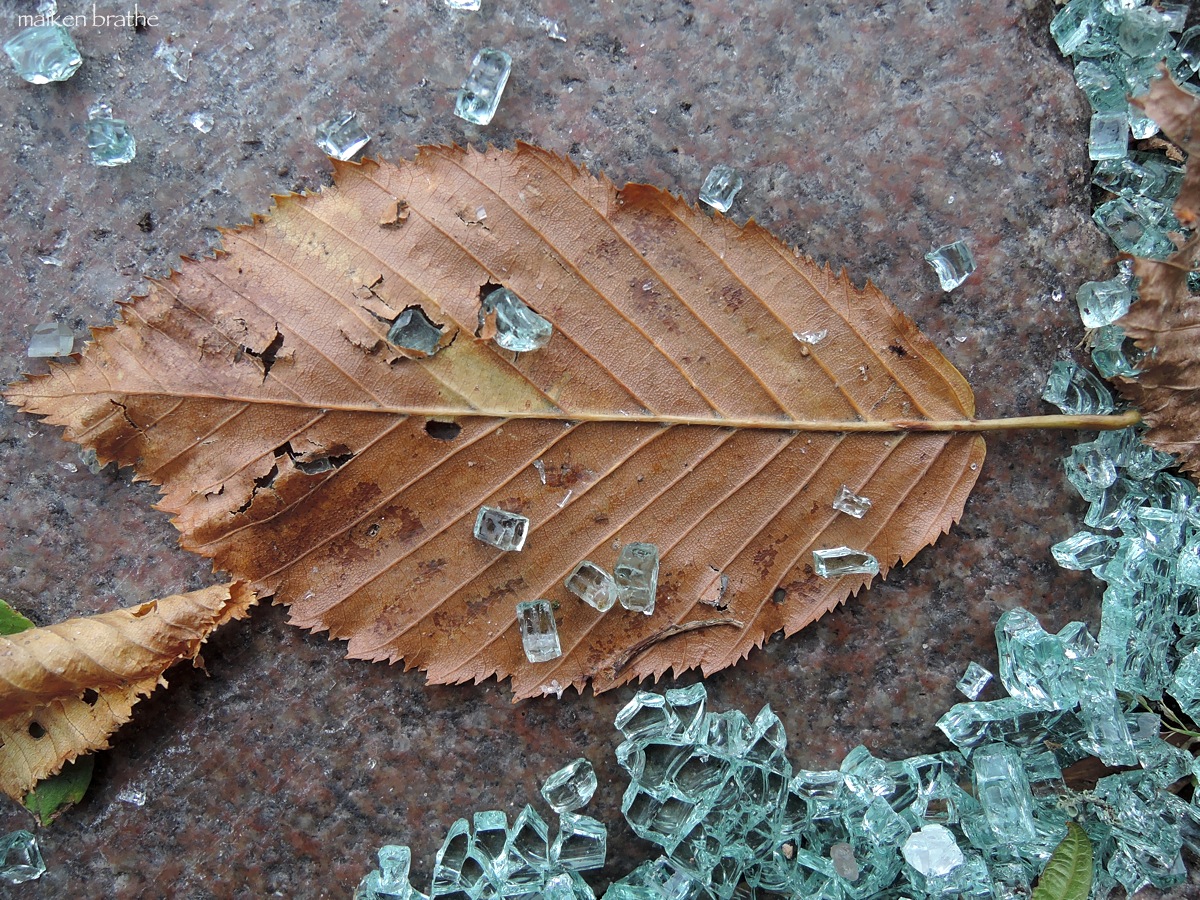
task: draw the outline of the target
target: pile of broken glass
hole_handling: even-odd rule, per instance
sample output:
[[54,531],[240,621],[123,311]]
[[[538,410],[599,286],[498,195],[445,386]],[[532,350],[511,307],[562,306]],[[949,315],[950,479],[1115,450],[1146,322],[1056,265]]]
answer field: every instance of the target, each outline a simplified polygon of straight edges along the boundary
[[[973,662],[960,687],[972,701],[953,706],[937,723],[956,749],[887,762],[858,746],[832,771],[795,770],[787,760],[784,727],[768,707],[751,719],[737,711],[709,712],[703,685],[636,695],[616,719],[625,739],[616,753],[630,777],[621,809],[635,832],[662,851],[607,888],[605,900],[683,900],[781,895],[834,900],[881,898],[1026,898],[1072,819],[1085,829],[1095,850],[1092,898],[1185,882],[1183,852],[1200,853],[1200,765],[1180,744],[1200,720],[1200,495],[1192,482],[1168,471],[1174,460],[1142,443],[1137,428],[1101,434],[1076,446],[1064,462],[1068,480],[1090,505],[1081,531],[1052,547],[1053,558],[1068,569],[1088,570],[1105,583],[1099,635],[1077,621],[1051,635],[1023,608],[1006,611],[996,625],[1000,681],[1009,696],[977,702],[990,674]],[[1069,0],[1050,28],[1097,113],[1092,128],[1093,182],[1106,191],[1093,217],[1121,251],[1162,259],[1174,249],[1168,233],[1180,228],[1171,211],[1183,170],[1160,152],[1131,150],[1129,140],[1150,137],[1158,129],[1125,98],[1145,92],[1160,60],[1180,83],[1200,93],[1200,22],[1187,27],[1188,4],[1132,0]],[[537,816],[528,806],[504,836],[456,822],[439,853],[429,896],[594,898],[594,892],[535,823],[534,856],[513,854]],[[1135,376],[1140,357],[1115,322],[1138,297],[1127,265],[1112,279],[1085,284],[1078,298],[1096,369],[1105,377]],[[1119,406],[1103,379],[1065,359],[1051,371],[1044,397],[1067,413],[1108,413]],[[364,880],[360,898],[422,898],[407,885],[407,850],[384,847],[381,870]],[[1116,770],[1085,791],[1067,787],[1062,770],[1091,756]],[[461,860],[472,878],[446,883],[445,859]],[[404,879],[387,883],[388,865],[403,858]]]

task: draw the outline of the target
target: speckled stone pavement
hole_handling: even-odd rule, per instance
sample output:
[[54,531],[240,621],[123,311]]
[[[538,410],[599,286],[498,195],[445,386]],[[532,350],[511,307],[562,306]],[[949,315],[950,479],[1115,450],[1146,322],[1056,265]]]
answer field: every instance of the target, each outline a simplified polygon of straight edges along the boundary
[[[1048,36],[1050,0],[663,2],[485,0],[482,13],[453,13],[436,0],[146,1],[139,8],[159,18],[150,29],[75,28],[85,65],[68,83],[37,88],[0,72],[0,379],[44,367],[23,357],[33,326],[51,317],[66,320],[80,340],[148,275],[164,274],[178,254],[199,255],[218,246],[217,227],[246,221],[278,192],[319,189],[332,169],[312,141],[317,122],[353,108],[372,135],[369,154],[404,158],[422,143],[537,142],[621,181],[646,181],[693,197],[710,166],[722,161],[746,173],[733,216],[754,218],[816,258],[875,282],[934,339],[974,386],[983,417],[1047,412],[1038,395],[1052,360],[1073,355],[1083,334],[1071,300],[1080,282],[1103,275],[1110,250],[1089,221],[1085,102]],[[512,704],[504,685],[426,687],[419,673],[343,659],[343,646],[288,626],[284,609],[267,607],[219,632],[203,653],[208,669],[172,672],[171,687],[141,705],[98,762],[88,798],[41,835],[49,872],[13,897],[348,897],[382,842],[410,843],[418,879],[427,879],[441,835],[457,815],[491,807],[513,811],[536,796],[538,779],[579,754],[595,763],[602,786],[589,811],[610,825],[610,864],[591,881],[599,889],[653,851],[623,825],[612,719],[634,690]],[[1098,626],[1099,582],[1054,567],[1047,547],[1077,530],[1084,508],[1066,488],[1060,462],[1074,436],[1033,432],[990,437],[988,462],[960,525],[910,565],[791,640],[778,639],[708,682],[713,707],[755,710],[768,701],[786,723],[795,765],[827,769],[858,742],[889,758],[946,747],[933,723],[956,699],[953,685],[970,659],[995,668],[993,625],[1001,611],[1022,604],[1055,630],[1074,618]],[[41,624],[213,583],[207,562],[182,552],[151,487],[109,470],[93,476],[55,430],[8,408],[0,410],[0,593]],[[507,48],[516,65],[497,119],[481,130],[452,117],[453,93],[481,45]],[[83,135],[87,107],[101,96],[132,126],[140,148],[134,164],[106,171],[88,164]],[[960,290],[944,295],[922,254],[961,236],[972,246],[980,268]],[[172,77],[154,51],[163,43],[194,53],[186,83]],[[34,5],[1,1],[0,34],[16,31],[16,13]],[[27,827],[29,818],[6,800],[0,828]],[[203,135],[187,122],[197,110],[212,114],[214,129]],[[548,38],[542,17],[562,22],[566,43]],[[118,0],[96,0],[100,12],[123,12]],[[61,13],[91,8],[63,0]]]

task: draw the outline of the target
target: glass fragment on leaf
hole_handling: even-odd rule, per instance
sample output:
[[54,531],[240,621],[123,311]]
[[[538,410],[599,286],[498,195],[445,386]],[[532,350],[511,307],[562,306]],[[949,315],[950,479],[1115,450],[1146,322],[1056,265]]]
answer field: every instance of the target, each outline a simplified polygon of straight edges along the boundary
[[387,336],[389,342],[403,350],[413,351],[424,356],[433,356],[438,350],[443,334],[443,328],[432,322],[420,307],[414,306],[404,309],[391,324]]
[[659,553],[656,545],[642,542],[629,542],[622,547],[615,565],[613,575],[617,590],[618,599],[624,608],[649,615],[654,613],[659,565]]
[[875,575],[879,573],[879,564],[875,557],[869,553],[844,546],[813,551],[813,564],[815,573],[824,579],[859,574]]
[[566,589],[583,601],[601,612],[606,612],[615,604],[617,597],[617,587],[613,577],[590,561],[584,560],[577,565],[564,582]]
[[316,129],[315,141],[318,148],[327,155],[341,161],[351,161],[366,145],[370,141],[370,137],[358,122],[356,112],[349,112],[319,124]]
[[742,176],[731,167],[723,164],[718,164],[710,170],[699,192],[699,200],[703,203],[722,213],[727,212],[731,207],[737,194],[743,186]]
[[495,329],[493,339],[497,345],[504,349],[516,352],[528,352],[545,347],[550,341],[553,331],[551,323],[528,307],[516,294],[506,288],[499,288],[489,293],[483,300],[479,316],[480,333],[492,321]]
[[545,598],[532,601],[522,601],[517,604],[516,613],[525,654],[528,661],[532,663],[542,663],[558,658],[562,653],[552,606]]
[[871,499],[856,494],[843,484],[831,504],[833,509],[859,519],[863,518],[872,506]]
[[489,124],[494,117],[512,69],[512,57],[504,51],[485,47],[479,51],[474,58],[468,75],[457,95],[454,113],[460,118],[470,123],[482,126]]
[[572,812],[582,808],[590,801],[597,787],[597,779],[591,763],[583,758],[579,758],[549,776],[543,784],[540,791],[541,795],[556,813]]
[[822,329],[818,330],[801,332],[794,332],[793,336],[800,342],[811,346],[815,346],[825,339],[828,334],[828,329]]
[[948,292],[953,290],[965,282],[970,275],[975,271],[976,265],[973,255],[965,242],[960,240],[940,247],[926,254],[925,258],[937,274],[942,290]]
[[82,58],[67,29],[59,24],[33,26],[25,29],[4,43],[4,49],[18,75],[27,82],[40,85],[69,79],[81,66]]
[[484,505],[479,511],[474,528],[475,539],[504,551],[518,552],[523,548],[529,527],[529,519],[523,515]]
[[72,352],[74,344],[74,337],[72,332],[65,322],[55,321],[40,324],[34,328],[32,337],[27,350],[27,357],[34,358],[49,358],[69,356]]

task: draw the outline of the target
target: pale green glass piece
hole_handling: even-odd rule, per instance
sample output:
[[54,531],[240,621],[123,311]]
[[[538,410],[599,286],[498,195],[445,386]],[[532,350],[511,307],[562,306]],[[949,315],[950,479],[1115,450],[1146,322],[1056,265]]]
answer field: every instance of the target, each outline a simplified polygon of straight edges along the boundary
[[743,180],[741,175],[728,165],[718,164],[710,170],[699,192],[699,200],[703,203],[722,213],[727,212],[732,205],[737,194],[743,186]]
[[1050,32],[1063,55],[1069,57],[1082,47],[1089,37],[1094,26],[1092,11],[1084,0],[1073,0],[1057,12],[1050,25]]
[[751,724],[744,757],[747,761],[772,771],[783,772],[790,778],[790,765],[786,759],[787,739],[784,727],[780,719],[771,709],[769,705],[764,705]]
[[551,603],[543,598],[532,601],[521,601],[516,606],[516,615],[521,635],[523,647],[527,660],[532,663],[543,663],[561,657],[562,653],[558,632]]
[[520,297],[507,288],[498,288],[487,295],[482,301],[479,317],[479,324],[482,329],[494,315],[495,333],[492,340],[501,348],[515,352],[529,352],[543,348],[549,343],[553,333],[553,327],[550,322],[529,308]]
[[964,862],[965,858],[952,832],[944,826],[936,824],[930,824],[911,834],[900,849],[906,862],[924,876],[933,877],[947,874]]
[[622,547],[615,565],[613,575],[617,590],[618,600],[625,609],[649,615],[654,612],[659,568],[659,551],[655,544],[641,542],[629,542]]
[[833,509],[859,519],[863,518],[872,506],[871,500],[867,497],[856,494],[843,484],[831,504]]
[[497,882],[503,882],[507,873],[507,862],[505,852],[508,834],[507,815],[500,809],[474,812],[472,823],[472,855],[483,867],[488,877]]
[[992,673],[976,662],[970,661],[963,675],[957,683],[956,688],[970,700],[976,700],[993,677]]
[[1127,11],[1123,16],[1117,34],[1118,44],[1125,53],[1134,58],[1146,58],[1160,55],[1158,52],[1160,48],[1165,52],[1164,42],[1168,40],[1168,21],[1157,11],[1147,6]]
[[1118,542],[1108,535],[1100,535],[1085,531],[1081,531],[1069,538],[1052,546],[1051,553],[1058,565],[1066,569],[1079,571],[1090,570],[1095,572],[1113,558]]
[[1187,28],[1180,36],[1177,42],[1177,49],[1181,55],[1191,67],[1194,72],[1200,72],[1200,24]]
[[1116,693],[1116,678],[1107,660],[1099,656],[1094,656],[1078,665],[1079,716],[1085,728],[1085,735],[1077,741],[1078,745],[1089,754],[1097,757],[1107,765],[1134,765],[1138,760],[1122,705]]
[[458,93],[454,111],[455,115],[473,124],[484,126],[491,122],[495,114],[512,69],[512,57],[504,51],[485,47],[477,53],[472,62],[471,70]]
[[839,768],[843,775],[846,788],[866,803],[872,802],[875,798],[888,796],[895,791],[895,780],[890,774],[886,763],[874,757],[865,746],[858,745],[845,756]]
[[66,27],[52,25],[39,25],[24,29],[4,44],[4,49],[9,57],[16,72],[22,79],[38,85],[67,80],[78,70],[82,63],[82,58]]
[[1117,481],[1103,492],[1102,496],[1092,502],[1084,519],[1085,525],[1103,530],[1111,530],[1119,527],[1121,523],[1132,517],[1135,511],[1145,499],[1146,495],[1139,483],[1123,477],[1118,477]]
[[1077,302],[1084,327],[1097,328],[1111,324],[1128,312],[1132,297],[1130,290],[1122,281],[1115,279],[1101,282],[1086,282],[1077,293]]
[[587,559],[578,564],[564,582],[565,588],[584,602],[601,612],[606,612],[615,604],[617,597],[617,586],[611,575]]
[[957,704],[937,721],[937,725],[956,746],[965,750],[970,750],[986,743],[1004,741],[1017,746],[1035,746],[1049,738],[1053,729],[1068,730],[1079,722],[1072,712],[1053,710],[1032,710],[1014,698],[1003,698],[992,701]]
[[597,780],[592,764],[584,758],[579,758],[549,776],[542,785],[540,791],[541,795],[557,814],[582,809],[591,799],[597,787]]
[[1167,23],[1167,32],[1178,33],[1183,31],[1187,21],[1190,5],[1186,2],[1178,2],[1178,0],[1162,0],[1157,5],[1158,12]]
[[474,536],[478,540],[504,551],[518,552],[523,549],[529,528],[529,519],[523,515],[488,506],[481,506],[474,527]]
[[1106,160],[1119,159],[1127,155],[1130,124],[1127,110],[1122,109],[1118,111],[1094,113],[1091,118],[1089,141],[1089,157],[1093,160]]
[[1179,553],[1176,571],[1177,578],[1182,584],[1196,588],[1200,588],[1200,536],[1194,536],[1184,544]]
[[432,322],[420,307],[414,306],[402,311],[391,324],[387,336],[388,341],[401,349],[414,352],[421,356],[432,356],[438,351],[443,332],[441,327]]
[[408,846],[386,845],[378,850],[379,869],[369,873],[360,883],[354,895],[354,900],[427,900],[426,896],[412,888],[409,881],[410,875],[411,854]]
[[926,261],[930,263],[938,277],[942,290],[948,292],[960,286],[974,272],[976,265],[973,255],[965,242],[958,240],[950,244],[944,245],[925,255]]
[[628,740],[640,740],[666,736],[672,733],[678,727],[678,720],[668,706],[664,696],[650,692],[638,691],[635,695],[617,715],[615,721],[616,727],[622,731]]
[[17,885],[38,879],[47,870],[36,837],[28,830],[16,830],[0,838],[0,884]]
[[1021,757],[1028,778],[1031,783],[1061,781],[1062,777],[1062,769],[1053,753],[1049,751]]
[[136,142],[125,121],[112,118],[111,109],[107,104],[100,103],[93,106],[89,111],[89,119],[86,126],[86,142],[90,152],[93,164],[100,167],[114,167],[127,164],[136,157]]
[[540,893],[541,900],[577,900],[571,878],[568,874],[561,874],[553,877],[546,882]]
[[435,897],[460,891],[469,892],[483,875],[483,870],[471,855],[472,844],[469,825],[466,819],[460,818],[453,823],[436,855],[432,878],[430,896]]
[[1194,720],[1200,720],[1200,648],[1195,648],[1180,661],[1167,691],[1179,702],[1184,712]]
[[1000,744],[990,744],[977,749],[972,756],[975,791],[989,825],[999,841],[1018,843],[1032,841],[1036,834],[1033,816],[1033,801],[1031,789],[1019,757],[1013,748]]
[[1109,237],[1119,250],[1132,254],[1155,258],[1164,258],[1175,250],[1174,245],[1163,231],[1148,222],[1145,216],[1124,197],[1117,197],[1097,207],[1092,216],[1093,220]]
[[706,689],[702,681],[687,687],[668,689],[664,695],[667,708],[674,714],[678,723],[673,735],[687,741],[695,741],[704,734],[707,697]]
[[448,8],[460,11],[478,11],[481,7],[481,0],[445,0],[446,4]]
[[1136,510],[1132,521],[1136,524],[1137,536],[1156,553],[1162,555],[1176,554],[1183,540],[1183,530],[1186,524],[1186,517],[1181,513],[1170,510],[1150,507],[1143,507]]
[[1088,98],[1093,110],[1097,112],[1125,111],[1128,104],[1124,82],[1105,61],[1084,60],[1075,67],[1074,75],[1076,83]]
[[74,342],[74,336],[70,328],[65,322],[51,321],[39,325],[34,328],[31,340],[26,355],[31,358],[49,358],[69,356],[73,350]]
[[829,578],[860,574],[875,575],[879,573],[879,565],[877,559],[869,553],[844,546],[813,551],[813,565],[815,573],[820,577]]
[[1078,701],[1078,692],[1071,677],[1073,666],[1059,640],[1044,631],[1036,618],[1026,610],[1018,608],[1004,612],[999,618],[995,629],[999,662],[999,677],[1011,697],[1021,702],[1030,709],[1071,709]]
[[315,143],[320,150],[329,156],[342,161],[349,161],[370,142],[370,137],[357,121],[357,114],[353,111],[321,123],[317,126],[315,134]]
[[1111,458],[1096,443],[1082,443],[1073,447],[1070,455],[1063,460],[1067,477],[1083,498],[1089,501],[1097,500],[1106,489],[1117,481],[1117,469]]
[[1053,365],[1041,398],[1059,407],[1063,413],[1081,415],[1112,413],[1115,407],[1109,389],[1098,377],[1068,360],[1058,360]]
[[548,828],[545,822],[532,806],[526,805],[517,816],[510,829],[505,848],[507,880],[511,885],[535,889],[542,884],[543,873],[549,868],[550,850]]
[[1118,376],[1135,377],[1138,373],[1138,366],[1145,354],[1126,338],[1124,331],[1118,325],[1109,325],[1098,329],[1092,333],[1093,343],[1092,359],[1097,372],[1104,378],[1111,379]]
[[560,817],[559,831],[551,848],[551,863],[579,872],[603,867],[605,861],[607,832],[605,826],[593,818],[566,811]]

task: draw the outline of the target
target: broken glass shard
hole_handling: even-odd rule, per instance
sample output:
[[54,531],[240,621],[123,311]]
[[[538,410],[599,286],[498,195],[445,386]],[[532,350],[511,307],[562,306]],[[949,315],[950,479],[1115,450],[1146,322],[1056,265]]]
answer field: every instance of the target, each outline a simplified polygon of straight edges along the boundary
[[582,808],[590,801],[597,787],[597,779],[591,763],[583,758],[579,758],[548,777],[541,787],[541,795],[556,813],[571,812]]
[[1182,584],[1192,587],[1200,588],[1200,536],[1194,536],[1184,544],[1179,553],[1176,570],[1176,576]]
[[1184,31],[1180,36],[1177,43],[1178,51],[1194,72],[1200,73],[1200,23]]
[[1091,501],[1098,499],[1106,489],[1116,482],[1117,476],[1116,466],[1108,454],[1103,451],[1099,445],[1093,442],[1076,445],[1069,456],[1064,459],[1064,468],[1068,479],[1084,499]]
[[474,529],[474,535],[478,540],[504,551],[520,551],[524,545],[529,526],[529,519],[522,515],[483,505],[479,511]]
[[40,324],[34,328],[32,337],[27,350],[27,356],[33,358],[45,358],[62,357],[70,355],[73,349],[74,338],[70,328],[63,322],[55,321]]
[[858,574],[874,575],[879,573],[879,564],[875,557],[869,553],[844,546],[813,551],[813,564],[815,573],[824,579]]
[[660,734],[670,733],[678,724],[678,720],[668,705],[665,696],[639,690],[633,698],[620,710],[615,719],[615,726],[623,732],[628,740],[634,741]]
[[460,818],[454,822],[448,830],[443,842],[436,855],[431,884],[431,896],[469,891],[483,874],[479,864],[470,856],[471,844],[470,829],[466,819]]
[[371,872],[360,883],[354,895],[354,900],[427,900],[426,896],[412,889],[409,880],[410,874],[411,852],[407,846],[385,845],[378,850],[379,869]]
[[1033,797],[1025,771],[1014,748],[1001,744],[991,744],[978,748],[971,756],[976,793],[988,824],[999,841],[1019,844],[1032,841],[1036,835],[1033,813]]
[[548,37],[552,40],[563,42],[567,41],[567,35],[565,27],[557,20],[544,17],[539,21],[541,25],[546,32]]
[[992,673],[976,662],[970,661],[963,675],[956,685],[957,689],[971,700],[976,700],[993,677]]
[[743,178],[732,167],[719,163],[710,170],[699,192],[700,201],[718,211],[724,213],[728,211],[732,205],[737,194],[743,186]]
[[617,597],[617,587],[613,578],[605,570],[586,560],[577,565],[564,582],[566,589],[589,605],[601,612],[605,612],[615,604]]
[[1064,56],[1070,57],[1086,43],[1091,34],[1093,23],[1090,5],[1082,2],[1074,2],[1066,5],[1055,15],[1050,25],[1050,32]]
[[446,6],[452,9],[463,11],[478,11],[481,7],[481,0],[446,0]]
[[642,542],[630,542],[621,548],[614,570],[614,578],[620,603],[624,608],[650,615],[654,612],[659,566],[659,553],[656,545]]
[[477,53],[472,62],[472,67],[457,96],[454,112],[456,116],[476,125],[488,125],[494,116],[512,69],[512,60],[509,54],[501,50],[485,48]]
[[1168,21],[1156,10],[1149,7],[1142,7],[1126,11],[1122,17],[1117,33],[1117,45],[1127,54],[1135,59],[1151,57],[1160,57],[1159,50],[1166,41],[1168,33]]
[[1089,136],[1089,158],[1093,160],[1104,160],[1119,159],[1127,155],[1130,124],[1127,110],[1110,112],[1097,112],[1092,115]]
[[802,343],[815,346],[827,337],[828,333],[828,329],[820,329],[820,330],[801,332],[794,332],[793,336]]
[[516,352],[528,352],[545,347],[551,339],[553,328],[550,322],[532,310],[514,293],[506,288],[499,288],[489,293],[483,300],[479,316],[479,324],[481,331],[494,318],[495,331],[493,339],[497,345],[504,349]]
[[1120,251],[1148,258],[1164,258],[1175,250],[1174,244],[1163,230],[1152,223],[1124,197],[1117,197],[1097,207],[1092,216],[1093,220],[1109,237]]
[[516,613],[525,654],[529,662],[536,663],[546,662],[560,657],[562,653],[552,606],[549,601],[542,599],[531,601],[522,601],[517,604]]
[[964,241],[960,240],[938,248],[925,255],[925,259],[930,263],[938,277],[942,290],[949,292],[963,284],[975,269],[976,265],[973,255]]
[[1095,60],[1084,60],[1076,66],[1074,74],[1077,85],[1087,96],[1094,111],[1099,112],[1123,111],[1127,109],[1126,87],[1123,80],[1105,61]]
[[214,126],[214,120],[213,116],[205,112],[199,111],[192,114],[189,118],[189,124],[201,133],[206,134],[210,132]]
[[909,836],[901,848],[901,852],[906,862],[924,876],[933,877],[947,874],[962,864],[965,858],[951,830],[941,824],[929,824]]
[[443,329],[431,321],[420,307],[413,306],[403,310],[390,326],[387,336],[388,341],[401,349],[412,351],[425,356],[431,356],[437,352],[443,335]]
[[1041,398],[1059,407],[1063,413],[1075,415],[1094,415],[1111,413],[1115,408],[1111,394],[1105,384],[1097,376],[1068,360],[1058,360],[1053,365]]
[[1157,4],[1158,11],[1166,22],[1168,32],[1178,33],[1183,31],[1188,17],[1189,4],[1186,2],[1163,0]]
[[534,885],[540,882],[541,874],[549,865],[549,841],[547,825],[533,807],[527,804],[517,816],[510,830],[505,849],[509,872],[507,877],[510,883],[521,885]]
[[843,484],[831,504],[833,509],[859,519],[863,518],[871,507],[871,499],[856,494]]
[[1081,319],[1085,327],[1097,328],[1111,324],[1128,312],[1131,300],[1131,291],[1122,281],[1115,279],[1101,282],[1086,282],[1077,293],[1077,302],[1080,312]]
[[593,818],[565,811],[560,817],[559,830],[551,849],[551,860],[561,866],[579,872],[603,867],[606,853],[606,829],[604,825]]
[[34,84],[45,84],[69,79],[80,67],[82,58],[67,29],[60,25],[41,25],[24,29],[4,44],[4,49],[18,75],[25,80]]
[[351,112],[332,119],[324,121],[317,126],[315,141],[318,148],[329,156],[342,161],[349,161],[370,142],[370,137],[358,122],[356,112]]
[[112,118],[111,106],[104,103],[97,103],[88,110],[89,119],[86,128],[86,142],[91,154],[92,163],[101,167],[112,167],[128,164],[136,157],[136,142],[125,121]]
[[1113,558],[1117,547],[1117,540],[1107,535],[1101,535],[1086,531],[1081,531],[1069,538],[1052,546],[1051,553],[1058,565],[1066,569],[1079,571],[1090,570],[1096,572]]
[[28,830],[17,830],[6,835],[0,841],[0,883],[15,885],[38,879],[47,870],[36,837]]

